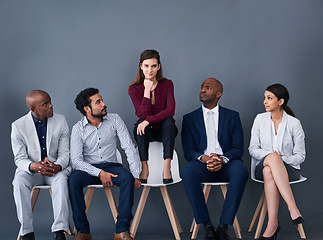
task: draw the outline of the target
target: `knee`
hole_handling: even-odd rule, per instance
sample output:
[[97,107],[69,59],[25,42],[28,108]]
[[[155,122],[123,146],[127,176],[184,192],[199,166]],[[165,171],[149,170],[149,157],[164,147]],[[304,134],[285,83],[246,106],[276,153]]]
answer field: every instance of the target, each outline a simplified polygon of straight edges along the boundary
[[270,167],[269,166],[265,166],[262,171],[264,180],[268,181],[268,180],[272,179],[272,172]]
[[68,186],[70,189],[74,189],[81,184],[81,181],[82,179],[80,175],[77,171],[74,171],[69,177],[67,183],[68,181]]
[[182,177],[184,183],[197,178],[197,173],[196,169],[191,162],[188,162],[183,169],[181,173],[181,177]]
[[272,153],[268,155],[267,156],[264,161],[264,165],[266,166],[267,165],[281,164],[283,162],[281,157],[278,153],[274,152],[276,153]]
[[30,182],[26,179],[23,177],[19,175],[16,175],[12,183],[15,189],[26,188],[30,189],[31,190],[33,186],[32,186],[31,182]]
[[161,126],[164,128],[167,129],[175,130],[176,128],[175,124],[172,118],[173,117],[169,117],[165,119],[161,122]]
[[245,164],[240,160],[235,160],[235,167],[233,168],[234,170],[231,175],[231,177],[235,178],[237,181],[245,183],[247,182],[249,175],[248,169],[247,168]]
[[119,174],[121,178],[121,182],[125,184],[134,184],[134,178],[132,174],[130,172],[126,171],[121,175]]

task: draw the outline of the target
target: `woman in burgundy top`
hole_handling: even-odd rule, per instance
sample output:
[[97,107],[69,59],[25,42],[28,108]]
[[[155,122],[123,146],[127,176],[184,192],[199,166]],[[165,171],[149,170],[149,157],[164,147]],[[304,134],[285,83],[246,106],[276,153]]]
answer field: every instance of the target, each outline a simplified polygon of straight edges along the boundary
[[149,142],[156,141],[163,142],[164,152],[163,183],[171,183],[173,181],[170,169],[173,156],[175,138],[178,131],[175,125],[173,117],[175,113],[175,108],[174,87],[172,81],[164,78],[162,74],[162,66],[161,66],[159,53],[155,50],[145,50],[141,55],[137,75],[135,79],[128,88],[128,92],[132,100],[135,110],[135,115],[139,118],[134,127],[134,135],[137,142],[141,161],[142,161],[142,170],[140,176],[141,183],[147,183],[148,173],[148,152]]

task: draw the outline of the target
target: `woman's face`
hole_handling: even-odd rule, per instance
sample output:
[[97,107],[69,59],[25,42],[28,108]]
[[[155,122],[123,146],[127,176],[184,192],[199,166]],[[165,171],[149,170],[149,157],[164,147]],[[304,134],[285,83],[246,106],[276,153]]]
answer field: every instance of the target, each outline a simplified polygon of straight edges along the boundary
[[266,91],[265,90],[264,97],[264,105],[267,112],[273,112],[281,109],[281,105],[284,103],[284,99],[282,99],[278,100],[278,99],[272,92]]
[[142,62],[140,66],[141,70],[142,70],[145,77],[145,79],[152,80],[150,81],[156,80],[156,76],[158,71],[160,68],[160,64],[158,64],[158,60],[155,58],[151,58],[153,59],[147,59]]

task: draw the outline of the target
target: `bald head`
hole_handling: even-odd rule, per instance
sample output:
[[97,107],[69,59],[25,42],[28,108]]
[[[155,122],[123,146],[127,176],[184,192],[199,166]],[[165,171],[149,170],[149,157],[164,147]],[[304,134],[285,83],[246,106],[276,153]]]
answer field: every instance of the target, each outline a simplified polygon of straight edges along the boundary
[[37,104],[37,103],[41,98],[45,97],[49,97],[49,94],[46,92],[42,90],[33,90],[29,92],[26,97],[26,103],[29,108],[30,109],[32,110]]
[[40,90],[32,90],[27,94],[26,99],[26,103],[28,107],[29,107],[32,113],[38,120],[43,121],[47,118],[52,117],[53,115],[53,106],[51,102],[51,99],[48,93],[44,91]]
[[223,87],[222,83],[218,80],[214,78],[208,78],[203,81],[214,81],[215,83],[215,87],[216,85],[217,91],[218,91],[222,93],[223,93]]
[[213,109],[217,104],[222,95],[223,89],[221,82],[214,78],[208,78],[204,80],[201,86],[200,95],[200,101],[203,102],[204,107],[208,108],[209,109]]

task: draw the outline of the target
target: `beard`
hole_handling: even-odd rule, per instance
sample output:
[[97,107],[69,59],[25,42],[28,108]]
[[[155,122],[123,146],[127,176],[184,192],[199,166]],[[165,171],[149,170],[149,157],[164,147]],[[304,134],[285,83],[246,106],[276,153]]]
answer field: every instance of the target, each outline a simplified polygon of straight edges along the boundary
[[100,114],[94,114],[92,110],[92,107],[91,109],[91,113],[92,117],[97,118],[101,118],[107,115],[107,112],[104,113],[104,111],[108,108],[106,107],[102,109]]

